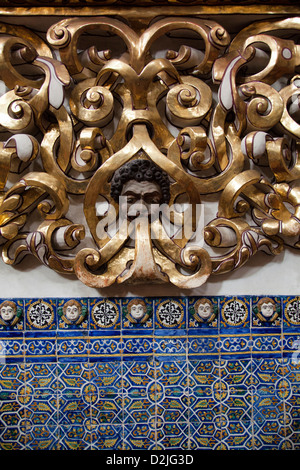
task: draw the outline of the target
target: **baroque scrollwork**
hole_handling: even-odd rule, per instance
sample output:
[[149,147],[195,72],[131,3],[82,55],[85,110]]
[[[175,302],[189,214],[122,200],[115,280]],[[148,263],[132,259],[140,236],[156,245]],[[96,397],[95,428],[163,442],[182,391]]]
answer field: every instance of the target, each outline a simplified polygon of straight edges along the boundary
[[[99,288],[118,283],[171,283],[181,288],[195,288],[206,282],[210,276],[229,272],[243,266],[259,249],[276,256],[286,247],[300,248],[300,170],[299,145],[300,47],[294,39],[299,33],[300,21],[297,17],[252,23],[232,37],[223,26],[210,19],[194,17],[168,17],[155,20],[145,30],[137,31],[120,18],[104,17],[66,18],[52,25],[44,38],[24,27],[0,23],[0,76],[1,82],[0,111],[0,230],[3,261],[8,264],[17,264],[29,253],[58,273],[74,275],[88,286]],[[219,200],[215,217],[205,221],[205,208],[210,194]]]

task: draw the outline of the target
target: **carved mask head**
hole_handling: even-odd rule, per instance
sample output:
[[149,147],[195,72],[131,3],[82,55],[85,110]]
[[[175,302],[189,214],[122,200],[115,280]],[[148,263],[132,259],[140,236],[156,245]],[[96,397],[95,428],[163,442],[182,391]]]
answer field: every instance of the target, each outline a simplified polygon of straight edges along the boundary
[[120,205],[120,212],[127,212],[127,217],[131,220],[140,216],[154,216],[157,211],[158,205],[169,202],[170,198],[170,182],[167,174],[149,160],[140,159],[131,161],[123,166],[114,174],[111,184],[111,195]]

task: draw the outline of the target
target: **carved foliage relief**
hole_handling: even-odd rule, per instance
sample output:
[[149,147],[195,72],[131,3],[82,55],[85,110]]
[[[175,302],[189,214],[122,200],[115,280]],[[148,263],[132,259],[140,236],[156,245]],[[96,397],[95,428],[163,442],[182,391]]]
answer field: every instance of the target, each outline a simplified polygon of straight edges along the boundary
[[[5,23],[0,24],[0,226],[2,257],[5,263],[13,265],[21,262],[26,255],[32,255],[54,271],[75,276],[90,287],[106,287],[114,283],[137,282],[171,283],[182,288],[195,288],[208,281],[210,276],[229,272],[243,266],[259,249],[273,255],[280,254],[286,245],[299,249],[300,219],[300,133],[299,118],[300,74],[299,18],[254,22],[233,36],[214,20],[197,17],[168,17],[155,20],[143,31],[133,30],[125,20],[108,17],[71,17],[53,24],[44,35],[39,35],[27,28]],[[215,216],[207,220],[206,208],[212,198],[216,204]]]

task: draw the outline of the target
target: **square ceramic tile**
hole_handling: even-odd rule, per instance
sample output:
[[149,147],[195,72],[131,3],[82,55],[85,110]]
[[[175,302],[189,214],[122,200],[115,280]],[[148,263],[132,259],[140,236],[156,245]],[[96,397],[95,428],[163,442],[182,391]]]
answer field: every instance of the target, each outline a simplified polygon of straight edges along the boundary
[[234,296],[236,297],[220,297],[220,326],[221,330],[226,329],[243,329],[243,332],[250,328],[250,297]]
[[184,422],[164,422],[162,426],[157,430],[157,445],[161,448],[167,450],[189,450],[189,435],[188,426],[187,422],[183,421]]
[[293,364],[298,364],[300,361],[300,334],[298,334],[292,330],[288,330],[283,333],[282,338],[282,351],[283,357],[287,360],[288,360]]
[[73,424],[69,425],[63,425],[59,426],[57,434],[57,440],[56,445],[59,450],[89,450],[91,447],[91,435],[87,430],[84,425]]
[[208,359],[214,357],[219,357],[220,351],[220,341],[218,335],[201,334],[191,334],[190,332],[188,339],[188,356],[190,360],[194,360],[202,358]]
[[48,330],[56,330],[56,299],[31,299],[29,300],[25,300],[26,329],[27,330],[43,331]]
[[59,412],[58,414],[57,398],[55,394],[53,394],[50,396],[45,394],[45,395],[36,396],[28,402],[26,409],[26,420],[29,421],[32,426],[40,425],[48,428],[57,426],[58,422]]
[[125,425],[129,424],[140,423],[144,423],[148,424],[151,420],[155,421],[157,413],[157,407],[155,403],[148,398],[150,397],[133,398],[125,395],[124,400],[124,421]]
[[90,299],[89,304],[90,325],[91,329],[102,330],[119,330],[121,325],[121,301],[117,299],[105,298],[97,298],[95,299]]
[[123,371],[120,362],[93,362],[89,364],[89,369],[90,383],[96,387],[98,394],[99,398],[113,398],[118,396],[122,396],[123,382]]
[[103,424],[112,424],[116,425],[124,422],[124,413],[123,398],[122,396],[114,397],[107,397],[99,397],[92,404],[90,412],[93,419],[98,425]]
[[27,332],[24,341],[25,355],[25,362],[29,364],[33,362],[38,362],[42,363],[47,362],[56,362],[57,358],[57,345],[56,332],[51,330],[46,332],[42,337],[33,330]]
[[87,329],[89,324],[88,305],[88,299],[79,299],[75,298],[73,299],[58,299],[57,304],[57,315],[58,329],[65,330]]
[[39,424],[37,425],[33,425],[26,428],[26,450],[58,450],[59,448],[60,429],[56,426],[44,426]]
[[13,335],[7,333],[5,337],[0,338],[0,364],[16,364],[20,363],[20,364],[25,362],[25,344],[24,338],[22,333],[18,335],[14,333]]
[[191,422],[190,427],[190,448],[194,450],[212,450],[217,448],[221,445],[222,439],[222,435],[220,431],[211,420],[207,421],[196,421]]
[[25,381],[26,377],[24,364],[18,364],[0,364],[0,399],[3,401],[9,400],[7,401],[15,400],[19,389],[24,386]]
[[166,399],[173,398],[183,398],[188,397],[189,392],[188,367],[187,362],[184,360],[175,362],[168,361],[162,362],[157,364],[156,371],[156,384],[161,387],[161,392]]
[[79,362],[77,361],[85,362],[88,360],[90,351],[90,338],[83,334],[81,336],[79,333],[73,336],[70,335],[57,337],[56,341],[57,345],[57,360],[60,362]]
[[126,331],[127,330],[153,330],[153,300],[150,298],[130,297],[121,299],[122,321],[122,329]]
[[173,329],[186,329],[186,300],[179,298],[162,298],[155,300],[154,304],[155,312],[155,329],[160,328],[172,330]]
[[1,333],[3,332],[24,330],[24,299],[0,299],[0,336],[2,336]]
[[150,422],[150,427],[148,423],[142,423],[126,424],[124,427],[124,440],[123,445],[125,450],[148,450],[155,449],[156,433],[155,423]]
[[85,390],[87,390],[91,382],[90,377],[91,377],[88,362],[76,362],[72,363],[59,363],[57,366],[57,384],[59,396],[63,396],[78,397],[82,395]]
[[97,333],[95,335],[90,332],[89,341],[89,359],[91,362],[104,361],[109,361],[107,362],[116,361],[121,361],[122,359],[123,345],[120,334],[115,335],[108,333],[100,337]]
[[105,424],[95,425],[93,423],[90,431],[91,437],[91,450],[111,450],[113,449],[118,451],[123,449],[123,435],[124,433],[122,425],[117,425]]
[[242,426],[237,423],[231,426],[230,432],[226,432],[226,436],[223,430],[222,437],[222,444],[226,449],[231,450],[241,450],[239,451],[248,450],[253,450],[252,426],[252,422],[249,422],[247,430]]
[[138,358],[141,360],[145,360],[149,358],[153,357],[154,351],[154,343],[153,336],[143,335],[141,337],[124,335],[122,338],[122,354],[123,360],[137,360]]
[[90,411],[91,407],[90,400],[85,396],[80,395],[76,397],[64,394],[58,397],[58,408],[57,412],[58,418],[58,424],[61,426],[65,426],[74,424],[82,426],[86,420],[90,417]]
[[[233,360],[234,359],[240,360],[251,359],[252,349],[252,339],[249,332],[244,334],[220,334],[219,349],[220,347],[220,355],[221,359]],[[222,331],[226,332],[226,328]]]
[[175,357],[179,360],[185,359],[187,352],[187,338],[183,336],[179,335],[165,336],[157,335],[155,338],[154,348],[154,352],[155,356],[158,360],[167,361],[171,360],[169,358]]
[[44,362],[42,363],[36,363],[26,364],[25,370],[26,378],[26,385],[32,388],[34,396],[39,397],[47,397],[51,398],[52,396],[56,397],[58,393],[58,368],[57,363],[48,363]]
[[252,321],[251,323],[252,329],[266,328],[266,332],[270,328],[274,328],[281,329],[282,319],[282,311],[281,298],[272,296],[263,296],[259,297],[255,296],[256,297],[252,297]]
[[26,449],[26,435],[24,427],[11,426],[6,426],[4,427],[0,426],[0,449],[3,450],[17,451]]
[[261,357],[271,358],[272,357],[281,358],[283,353],[283,339],[281,333],[273,333],[252,333],[251,338],[252,336],[252,357],[257,359]]
[[254,450],[281,450],[284,445],[286,439],[284,430],[276,420],[269,421],[265,420],[263,423],[258,423],[254,421],[253,430],[254,439],[253,437],[254,444]]
[[288,329],[299,330],[300,326],[300,297],[298,296],[296,297],[292,296],[288,296],[283,298],[282,302],[283,304],[283,328],[284,330]]
[[186,300],[188,300],[188,311],[187,309],[188,325],[189,329],[199,328],[204,329],[218,329],[219,313],[218,298],[214,297],[190,297]]

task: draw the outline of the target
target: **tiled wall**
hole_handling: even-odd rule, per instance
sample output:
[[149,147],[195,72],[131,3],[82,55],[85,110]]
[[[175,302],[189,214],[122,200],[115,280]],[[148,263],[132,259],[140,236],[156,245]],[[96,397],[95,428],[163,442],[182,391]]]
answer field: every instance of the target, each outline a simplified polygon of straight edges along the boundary
[[200,298],[144,298],[144,316],[135,324],[130,314],[131,298],[89,298],[77,299],[81,315],[77,323],[68,321],[63,306],[69,299],[12,299],[15,315],[12,320],[0,320],[0,449],[26,449],[67,449],[150,449],[300,449],[300,297],[271,297],[263,301],[272,305],[273,314],[265,318],[260,312],[260,297],[234,297],[210,297],[205,301],[210,305],[212,315],[205,322],[197,315]]

